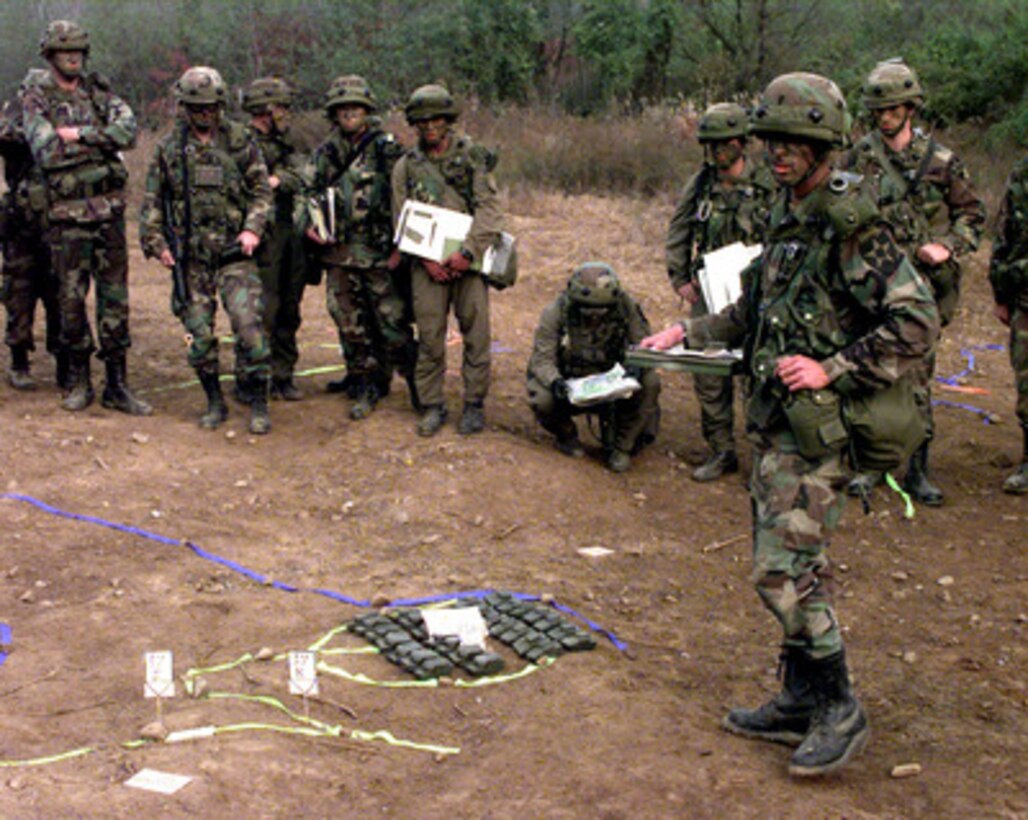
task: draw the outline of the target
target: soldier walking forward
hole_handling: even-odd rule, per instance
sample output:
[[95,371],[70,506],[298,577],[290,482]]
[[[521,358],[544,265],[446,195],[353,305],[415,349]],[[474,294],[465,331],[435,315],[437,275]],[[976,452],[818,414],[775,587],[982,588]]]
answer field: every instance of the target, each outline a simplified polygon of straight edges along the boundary
[[157,259],[173,272],[173,310],[185,327],[189,341],[189,361],[196,371],[209,403],[199,425],[207,430],[219,427],[229,415],[220,386],[218,340],[214,330],[218,296],[229,316],[247,393],[252,397],[249,428],[254,435],[270,432],[268,405],[270,352],[263,326],[263,299],[254,258],[273,201],[266,168],[259,149],[243,125],[222,118],[229,92],[220,74],[213,68],[200,66],[188,69],[173,87],[181,111],[172,132],[158,143],[148,170],[140,220],[140,238],[145,256]]
[[126,355],[131,343],[129,330],[128,267],[125,220],[127,170],[119,153],[135,145],[137,125],[133,112],[100,74],[84,72],[90,48],[88,33],[75,22],[62,20],[49,24],[41,39],[40,54],[49,62],[49,74],[39,82],[26,84],[23,99],[24,128],[33,159],[44,175],[46,187],[45,239],[50,249],[50,264],[57,279],[60,322],[59,346],[68,363],[67,392],[61,407],[71,411],[82,411],[94,400],[89,361],[96,346],[85,309],[91,278],[96,286],[96,319],[100,358],[105,362],[106,382],[102,397],[103,406],[133,415],[150,415],[153,409],[129,390],[126,379]]
[[642,341],[643,346],[663,350],[683,341],[698,347],[714,339],[745,348],[748,375],[747,430],[755,449],[750,491],[753,503],[754,579],[758,594],[783,627],[784,688],[774,699],[756,709],[732,709],[722,723],[727,730],[745,736],[797,745],[788,770],[796,776],[821,775],[843,766],[865,746],[869,735],[868,717],[851,691],[841,631],[833,604],[831,568],[827,553],[829,535],[839,521],[844,501],[842,455],[848,439],[839,408],[844,396],[865,395],[894,383],[930,350],[938,334],[938,314],[932,294],[893,239],[872,199],[832,169],[832,148],[842,146],[850,130],[845,101],[834,82],[814,74],[796,73],[779,76],[769,84],[751,118],[752,132],[764,140],[772,174],[784,190],[775,199],[765,253],[743,273],[744,291],[739,300],[718,314],[686,320]]

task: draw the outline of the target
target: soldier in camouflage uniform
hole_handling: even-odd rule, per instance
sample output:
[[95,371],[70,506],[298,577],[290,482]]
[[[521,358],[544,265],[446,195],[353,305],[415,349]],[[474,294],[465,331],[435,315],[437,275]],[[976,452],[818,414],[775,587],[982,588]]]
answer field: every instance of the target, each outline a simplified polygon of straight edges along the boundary
[[989,275],[995,301],[994,312],[998,319],[1010,328],[1010,359],[1014,370],[1017,393],[1017,413],[1024,440],[1022,461],[1018,469],[1004,480],[1003,491],[1013,494],[1028,494],[1028,158],[1022,158],[1012,171],[1008,180],[1000,214],[1000,230],[994,243]]
[[462,435],[479,434],[484,428],[483,404],[489,387],[491,362],[490,349],[491,342],[488,288],[482,276],[471,271],[472,262],[481,260],[486,250],[500,240],[502,218],[497,187],[491,172],[497,156],[453,129],[460,110],[447,89],[436,84],[416,88],[405,107],[406,118],[418,131],[418,144],[396,163],[392,184],[394,221],[398,217],[405,199],[424,202],[472,215],[472,225],[462,247],[440,263],[422,259],[415,260],[412,271],[413,304],[419,344],[415,378],[418,394],[425,409],[417,426],[418,436],[433,436],[443,425],[447,416],[443,392],[446,363],[446,338],[448,315],[452,305],[463,337],[463,364],[464,405],[457,432]]
[[[913,125],[914,114],[923,103],[923,91],[915,72],[901,61],[891,60],[878,64],[869,75],[862,89],[863,105],[872,113],[876,128],[857,143],[849,153],[843,165],[873,181],[880,209],[893,226],[894,235],[920,274],[932,285],[944,328],[953,319],[958,303],[962,271],[961,259],[978,247],[985,218],[985,206],[975,191],[966,168],[953,152]],[[936,358],[933,350],[914,374],[919,401],[928,425],[929,439],[911,456],[903,486],[914,498],[932,507],[943,504],[942,492],[928,477],[928,448],[932,433],[931,388]],[[854,480],[852,494],[866,493],[881,476],[865,473]]]
[[[263,289],[265,331],[271,350],[271,396],[289,401],[299,401],[303,396],[293,381],[294,368],[298,360],[297,335],[301,322],[301,305],[306,282],[303,251],[299,233],[293,221],[295,200],[302,187],[302,175],[305,159],[289,132],[293,91],[285,81],[276,77],[266,77],[254,81],[243,93],[242,107],[250,116],[250,133],[260,149],[268,171],[274,202],[257,255],[258,272]],[[237,387],[242,383],[241,373],[237,373]],[[244,401],[252,397],[242,395]]]
[[866,394],[894,383],[930,350],[938,334],[938,312],[930,290],[900,249],[870,196],[831,168],[832,148],[842,145],[850,129],[845,101],[835,84],[819,75],[799,73],[780,76],[769,84],[751,118],[751,131],[764,140],[772,173],[785,190],[775,198],[765,253],[743,273],[744,291],[739,300],[717,315],[691,319],[644,340],[643,346],[664,350],[682,341],[701,347],[712,339],[743,347],[749,377],[745,424],[755,450],[750,486],[754,515],[754,579],[760,598],[783,625],[784,688],[774,699],[754,710],[734,709],[724,719],[725,728],[740,735],[800,745],[791,758],[789,773],[801,776],[823,774],[842,766],[863,748],[869,733],[867,718],[850,688],[841,632],[832,601],[832,575],[826,549],[844,505],[842,456],[848,436],[840,411],[842,397]]
[[349,416],[356,421],[371,415],[395,367],[405,378],[410,388],[412,405],[417,406],[414,372],[416,347],[403,302],[394,287],[391,269],[396,267],[400,256],[392,253],[393,199],[391,189],[392,171],[403,150],[390,133],[383,131],[374,115],[378,107],[373,93],[363,77],[349,75],[335,78],[325,97],[325,112],[335,126],[327,140],[314,151],[308,173],[308,194],[316,198],[334,197],[335,236],[330,239],[321,238],[312,226],[306,229],[306,238],[318,245],[326,274],[327,307],[338,329],[347,357],[347,373],[354,385],[355,398]]
[[[584,455],[573,416],[576,410],[568,399],[567,379],[602,373],[623,362],[629,346],[637,344],[652,331],[640,306],[623,290],[614,271],[607,264],[592,262],[579,266],[572,275],[564,292],[542,312],[527,370],[528,401],[540,424],[556,437],[556,447],[562,454],[577,457]],[[605,408],[590,407],[577,412],[599,412],[602,418],[611,410],[611,418],[604,423],[611,425],[609,448],[605,455],[608,467],[614,472],[623,472],[629,468],[631,454],[655,438],[659,414],[660,379],[655,370],[649,369],[640,373],[629,370],[630,374],[638,378],[643,388],[630,397],[612,402]]]
[[77,23],[62,20],[51,23],[43,34],[39,52],[49,63],[49,74],[38,82],[26,83],[22,101],[25,133],[34,161],[43,174],[47,201],[45,239],[50,248],[50,264],[57,279],[60,320],[60,352],[68,356],[68,391],[61,405],[70,412],[84,410],[94,399],[89,359],[96,347],[85,307],[91,278],[96,282],[96,316],[100,358],[106,363],[106,383],[102,398],[103,406],[133,415],[151,415],[151,407],[131,394],[126,381],[126,357],[129,346],[128,260],[124,217],[127,171],[119,153],[134,146],[137,121],[128,105],[111,90],[106,80],[96,73],[84,73],[90,46],[88,35]]
[[[11,365],[8,372],[9,383],[17,390],[33,390],[37,385],[30,372],[29,353],[34,350],[33,325],[37,302],[42,302],[46,316],[46,349],[56,357],[58,387],[67,388],[67,355],[61,352],[59,338],[59,313],[57,301],[57,284],[51,269],[48,249],[43,240],[43,221],[45,214],[45,189],[42,174],[34,163],[24,135],[21,101],[26,85],[23,85],[17,97],[6,102],[0,112],[0,155],[3,159],[7,189],[0,204],[0,213],[3,266],[0,293],[7,312],[5,340],[11,352]],[[43,69],[32,69],[24,82],[29,85],[42,81],[49,75]]]
[[[675,292],[692,306],[691,315],[698,318],[710,313],[698,281],[704,254],[736,242],[752,245],[762,243],[766,228],[774,182],[765,166],[755,163],[746,156],[748,117],[741,105],[719,102],[706,110],[700,121],[698,139],[704,149],[705,161],[702,169],[688,181],[670,223],[666,246],[668,274]],[[700,403],[702,433],[711,449],[711,456],[691,474],[695,481],[710,481],[738,470],[733,427],[733,377],[695,374],[694,379],[695,390]]]
[[189,334],[189,362],[195,369],[209,402],[199,426],[212,430],[224,423],[228,413],[219,382],[218,339],[214,331],[218,295],[230,318],[246,390],[251,396],[249,430],[260,435],[271,430],[268,408],[270,351],[264,330],[262,290],[254,258],[272,206],[272,193],[262,153],[243,125],[222,118],[229,92],[218,71],[208,67],[195,67],[186,71],[173,87],[181,112],[173,130],[157,144],[148,170],[140,220],[140,238],[144,253],[183,277],[185,295],[173,291],[172,308]]

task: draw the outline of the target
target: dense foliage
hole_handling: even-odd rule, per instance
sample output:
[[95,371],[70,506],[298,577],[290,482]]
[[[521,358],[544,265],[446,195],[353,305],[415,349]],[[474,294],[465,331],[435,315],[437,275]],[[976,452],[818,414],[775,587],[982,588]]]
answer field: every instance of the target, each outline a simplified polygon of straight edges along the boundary
[[700,107],[713,99],[752,97],[774,74],[793,69],[812,69],[834,77],[854,100],[863,74],[879,59],[902,54],[919,70],[929,90],[929,114],[951,122],[974,120],[992,128],[992,137],[1024,141],[1028,120],[1028,5],[1021,0],[431,0],[154,0],[11,0],[0,5],[0,82],[9,94],[28,66],[38,62],[37,40],[48,19],[76,18],[91,31],[95,66],[108,73],[138,111],[160,117],[170,83],[188,64],[212,63],[236,86],[258,75],[278,73],[294,81],[309,104],[315,104],[334,74],[365,73],[385,100],[400,101],[415,85],[439,79],[488,105],[505,103],[555,105],[576,114],[637,110],[655,102],[690,100]]

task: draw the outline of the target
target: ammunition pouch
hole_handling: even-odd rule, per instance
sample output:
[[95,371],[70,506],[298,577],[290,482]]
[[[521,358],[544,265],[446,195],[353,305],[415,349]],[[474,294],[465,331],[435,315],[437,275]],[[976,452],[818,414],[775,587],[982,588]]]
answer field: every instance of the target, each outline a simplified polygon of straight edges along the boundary
[[928,425],[926,415],[918,405],[913,383],[906,374],[886,388],[846,397],[843,401],[843,417],[851,437],[851,457],[853,470],[887,472],[906,462],[909,457],[928,437]]
[[783,407],[787,422],[795,438],[800,455],[811,461],[821,460],[841,450],[849,437],[842,415],[842,399],[833,389],[818,390],[803,390],[790,394]]

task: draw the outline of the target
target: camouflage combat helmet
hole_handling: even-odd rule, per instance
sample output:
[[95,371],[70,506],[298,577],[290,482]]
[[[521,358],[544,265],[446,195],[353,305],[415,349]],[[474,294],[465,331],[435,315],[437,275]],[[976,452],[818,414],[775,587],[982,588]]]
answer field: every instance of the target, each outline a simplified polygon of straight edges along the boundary
[[88,55],[90,48],[89,35],[76,21],[62,20],[56,20],[49,24],[42,35],[40,43],[40,55],[46,57],[54,51],[81,51]]
[[567,293],[572,302],[589,307],[606,307],[617,303],[621,293],[621,286],[617,275],[609,265],[601,262],[587,262],[576,268],[568,282]]
[[702,143],[712,141],[727,140],[735,138],[745,138],[749,131],[749,124],[746,111],[739,105],[735,103],[717,103],[707,108],[699,122],[697,139]]
[[889,108],[906,103],[911,103],[918,107],[924,103],[924,92],[916,73],[898,57],[878,63],[870,72],[862,88],[862,103],[869,110]]
[[760,102],[751,115],[751,132],[761,137],[787,136],[825,142],[840,147],[847,141],[851,123],[845,100],[836,84],[827,78],[811,73],[796,72],[782,75],[772,80],[763,92]]
[[253,114],[258,114],[267,110],[267,106],[274,104],[289,106],[293,103],[293,90],[286,81],[278,77],[264,77],[253,81],[243,92],[241,104],[244,111]]
[[453,97],[445,87],[435,84],[418,87],[412,94],[405,107],[405,112],[407,120],[410,124],[439,117],[455,120],[459,115],[460,111]]
[[345,75],[334,78],[325,96],[324,109],[329,115],[335,107],[351,104],[364,106],[370,112],[375,112],[378,108],[377,100],[366,80],[358,75]]
[[177,100],[181,103],[187,105],[203,105],[216,104],[225,105],[228,101],[228,89],[219,72],[214,68],[203,66],[196,66],[187,70],[174,85],[174,92]]

